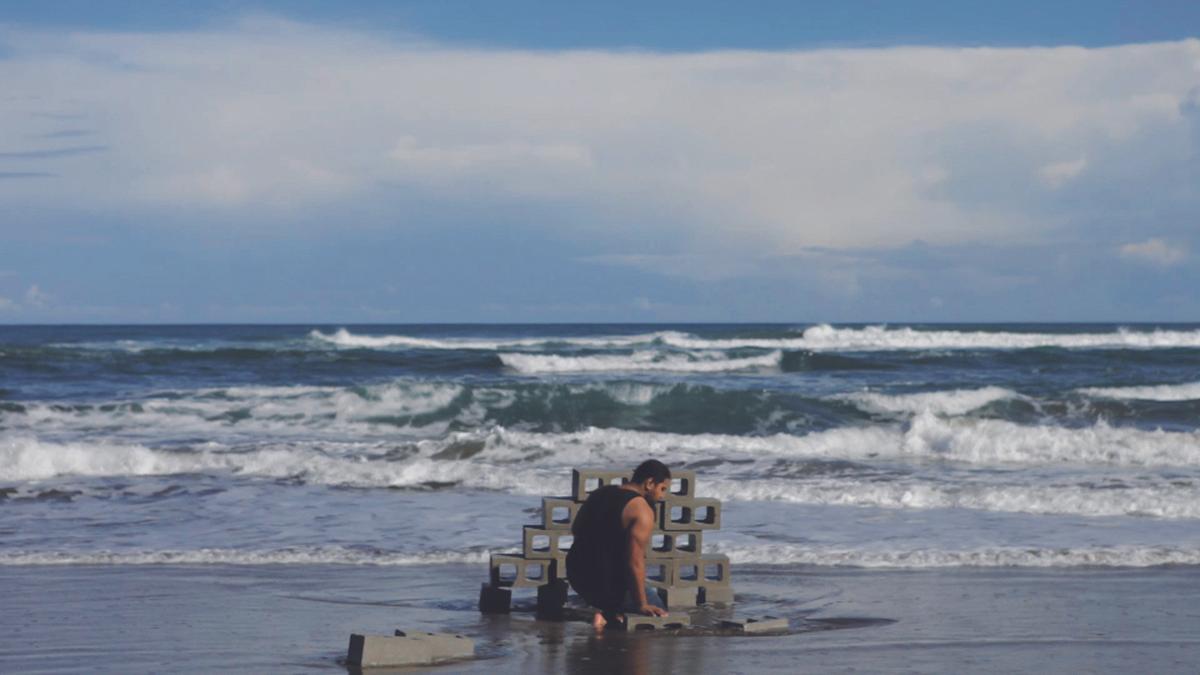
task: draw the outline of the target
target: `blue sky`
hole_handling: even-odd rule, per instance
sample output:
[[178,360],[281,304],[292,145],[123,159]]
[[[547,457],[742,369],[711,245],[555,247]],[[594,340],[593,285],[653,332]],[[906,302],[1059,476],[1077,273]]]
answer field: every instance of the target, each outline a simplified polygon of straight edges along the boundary
[[1198,321],[1200,313],[1200,4],[1180,2],[543,3],[415,2],[161,3],[15,2],[0,10],[0,322],[855,321]]

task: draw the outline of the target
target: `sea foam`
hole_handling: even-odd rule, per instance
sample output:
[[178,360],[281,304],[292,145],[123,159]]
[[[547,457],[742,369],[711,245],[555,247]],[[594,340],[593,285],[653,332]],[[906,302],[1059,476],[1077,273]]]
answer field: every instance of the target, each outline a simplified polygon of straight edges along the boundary
[[937,391],[908,394],[888,395],[875,392],[864,392],[847,395],[843,397],[867,412],[899,413],[917,413],[928,412],[943,415],[962,415],[997,401],[1009,399],[1022,398],[1020,394],[1000,387],[985,387],[980,389]]
[[568,356],[501,353],[500,358],[504,365],[518,372],[531,374],[544,373],[617,372],[656,371],[706,373],[769,369],[778,368],[782,355],[777,351],[765,355],[739,358],[730,358],[711,353],[686,355],[664,354],[648,351],[639,351],[629,355]]
[[1170,402],[1200,400],[1200,381],[1180,384],[1120,387],[1108,387],[1080,388],[1078,392],[1089,396],[1113,399],[1125,399]]

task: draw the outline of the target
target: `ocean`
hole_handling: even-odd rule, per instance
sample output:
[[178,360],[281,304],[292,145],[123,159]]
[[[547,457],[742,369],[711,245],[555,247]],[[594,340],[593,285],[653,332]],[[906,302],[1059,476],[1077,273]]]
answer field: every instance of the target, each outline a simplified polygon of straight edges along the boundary
[[[633,325],[0,326],[0,589],[9,595],[38,584],[83,598],[107,588],[112,575],[172,587],[165,579],[197,574],[213,582],[269,573],[307,588],[355,574],[404,586],[443,589],[408,599],[468,633],[479,619],[473,605],[489,552],[519,549],[522,525],[535,522],[541,496],[567,494],[573,466],[632,466],[648,457],[698,471],[697,493],[725,501],[722,530],[704,536],[704,550],[730,556],[736,590],[743,569],[753,608],[799,617],[826,605],[796,591],[797,579],[886,578],[990,579],[996,573],[1078,578],[1192,579],[1200,565],[1200,324],[1070,324],[886,325],[765,324]],[[69,669],[73,660],[0,638],[0,652],[23,670],[36,663]],[[333,666],[346,635],[340,633],[298,660]],[[904,603],[894,600],[879,619],[903,624]],[[111,651],[98,646],[90,661],[122,670]],[[1196,645],[1180,640],[1184,661],[1158,661],[1165,669],[1196,656]],[[1194,635],[1200,623],[1195,612],[1173,620]]]

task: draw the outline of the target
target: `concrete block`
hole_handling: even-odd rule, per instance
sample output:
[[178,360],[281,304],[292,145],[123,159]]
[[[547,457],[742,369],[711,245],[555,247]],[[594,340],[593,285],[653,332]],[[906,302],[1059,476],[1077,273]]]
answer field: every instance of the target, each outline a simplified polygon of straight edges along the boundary
[[788,619],[769,616],[765,616],[760,618],[738,617],[726,620],[721,620],[719,624],[721,628],[729,629],[748,634],[786,631],[789,627]]
[[647,559],[690,557],[698,556],[702,548],[702,530],[682,531],[660,531],[653,532],[651,539],[650,546],[646,553]]
[[590,493],[599,488],[608,485],[621,485],[629,480],[633,470],[609,468],[577,468],[572,470],[572,498],[579,503],[585,501]]
[[661,617],[632,614],[626,614],[625,629],[630,632],[642,630],[671,629],[680,628],[690,625],[690,617],[685,614],[669,614],[665,617]]
[[493,587],[488,583],[483,583],[481,589],[479,603],[479,612],[487,614],[510,614],[512,589]]
[[574,539],[568,530],[548,529],[526,525],[523,529],[523,554],[526,559],[550,559],[562,554],[564,557]]
[[670,577],[673,585],[681,587],[697,587],[703,584],[703,566],[700,556],[692,556],[690,557],[679,557],[666,559],[671,570]]
[[693,587],[669,586],[667,587],[660,587],[656,589],[658,595],[667,609],[688,608],[694,607],[698,605],[699,593],[699,587]]
[[427,643],[430,647],[433,661],[439,661],[470,658],[474,657],[474,641],[460,634],[432,633],[426,632],[395,630],[395,637],[406,637]]
[[700,574],[702,578],[701,585],[710,586],[727,585],[731,584],[731,568],[728,556],[717,554],[706,554],[701,556],[701,567]]
[[669,586],[674,585],[674,567],[672,563],[672,559],[663,559],[659,560],[647,559],[645,563],[645,578],[648,584],[655,586]]
[[406,637],[351,634],[347,658],[348,665],[363,667],[423,665],[434,663],[433,645],[429,642]]
[[496,588],[527,587],[537,587],[546,583],[555,576],[557,563],[553,558],[545,559],[528,559],[519,554],[491,554],[490,559],[490,574],[491,586]]
[[696,474],[693,470],[672,469],[671,486],[668,491],[667,500],[682,498],[687,499],[691,499],[696,497]]
[[557,579],[537,588],[537,617],[543,619],[562,619],[564,614],[563,608],[567,601],[568,593],[568,584],[565,580]]
[[700,586],[700,603],[710,605],[726,605],[734,603],[734,595],[732,587],[727,585],[718,585],[714,586]]
[[721,520],[721,504],[720,500],[707,498],[685,499],[681,498],[667,501],[663,503],[663,507],[659,510],[659,519],[658,528],[664,531],[698,530],[714,530],[720,528]]
[[543,497],[542,502],[542,528],[548,530],[570,530],[581,504],[570,497]]

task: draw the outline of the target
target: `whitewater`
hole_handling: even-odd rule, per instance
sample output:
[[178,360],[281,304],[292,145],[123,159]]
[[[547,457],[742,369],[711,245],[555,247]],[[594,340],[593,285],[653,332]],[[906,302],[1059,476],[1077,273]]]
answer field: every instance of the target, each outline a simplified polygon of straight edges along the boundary
[[631,466],[649,455],[698,472],[700,494],[725,500],[725,526],[705,543],[740,564],[867,568],[1046,567],[1050,568],[1200,566],[1200,327],[1192,325],[765,325],[0,327],[0,566],[362,565],[388,567],[483,563],[489,552],[512,548],[522,525],[535,521],[540,496],[565,493],[573,466]]

